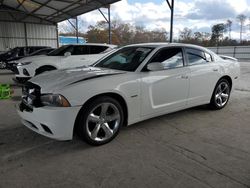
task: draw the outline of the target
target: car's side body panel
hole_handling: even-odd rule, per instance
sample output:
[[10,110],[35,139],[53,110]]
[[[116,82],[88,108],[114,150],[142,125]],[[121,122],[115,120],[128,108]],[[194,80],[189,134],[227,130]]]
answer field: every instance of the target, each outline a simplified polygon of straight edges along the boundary
[[211,63],[196,65],[188,67],[190,68],[189,80],[190,78],[190,86],[189,91],[188,102],[190,105],[194,105],[199,104],[204,101],[209,102],[213,91],[215,86],[221,75],[220,72],[220,67],[217,63],[211,62]]
[[[137,73],[126,73],[117,75],[102,77],[95,79],[91,79],[88,81],[83,81],[76,84],[71,85],[59,92],[67,98],[73,106],[78,105],[83,105],[90,99],[101,94],[110,93],[114,93],[120,95],[125,101],[127,105],[126,107],[128,110],[128,124],[131,124],[140,120],[141,108],[140,104],[141,100],[140,99],[141,95],[140,88],[140,75]],[[72,91],[76,94],[72,97]],[[81,87],[78,86],[81,85]]]
[[181,107],[184,108],[187,100],[189,87],[189,79],[187,76],[190,71],[189,67],[181,67],[183,68],[172,69],[160,71],[157,71],[142,73],[141,80],[141,92],[143,93],[141,97],[141,101],[142,111],[141,116],[144,117],[150,116],[154,114],[158,114],[160,112],[167,112],[173,109]]
[[[97,54],[86,54],[80,55],[60,56],[50,56],[34,57],[30,59],[27,60],[33,62],[27,65],[21,65],[21,63],[25,61],[25,59],[21,61],[19,65],[17,65],[18,74],[16,74],[16,77],[23,78],[30,78],[35,76],[38,69],[45,66],[49,66],[53,67],[57,69],[62,69],[86,66],[90,65],[94,63],[98,60],[110,53],[116,46],[112,45],[103,44],[104,47],[108,47],[109,51]],[[25,68],[29,74],[29,76],[28,76],[22,73]],[[86,44],[83,46],[93,46],[93,44]],[[98,46],[102,46],[102,44],[98,44]],[[74,46],[81,46],[79,45],[71,45]]]

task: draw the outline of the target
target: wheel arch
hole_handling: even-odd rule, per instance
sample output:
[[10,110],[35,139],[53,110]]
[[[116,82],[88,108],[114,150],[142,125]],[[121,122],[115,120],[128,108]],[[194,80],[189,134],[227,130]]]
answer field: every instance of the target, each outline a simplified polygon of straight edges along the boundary
[[39,67],[35,70],[35,75],[37,75],[37,72],[40,70],[48,68],[51,69],[51,68],[55,70],[57,69],[57,67],[52,65],[43,65]]
[[231,88],[229,89],[232,89],[232,83],[233,85],[232,78],[230,76],[226,75],[225,75],[221,77],[216,84],[217,86],[217,84],[220,80],[225,79],[229,82]]
[[83,105],[79,111],[76,117],[76,119],[74,125],[74,132],[73,130],[74,134],[76,130],[79,123],[81,112],[82,114],[82,111],[88,107],[88,105],[96,99],[100,97],[107,96],[105,97],[110,97],[115,99],[120,103],[122,108],[124,112],[124,125],[122,126],[127,126],[128,120],[128,107],[126,102],[124,98],[120,94],[112,92],[105,92],[107,93],[98,94],[88,99]]

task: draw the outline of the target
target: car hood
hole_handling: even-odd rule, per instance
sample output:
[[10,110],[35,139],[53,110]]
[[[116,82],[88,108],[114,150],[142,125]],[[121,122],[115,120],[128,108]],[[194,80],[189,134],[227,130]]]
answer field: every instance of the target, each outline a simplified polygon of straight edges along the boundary
[[34,60],[38,60],[44,58],[46,58],[46,55],[38,55],[36,56],[28,56],[23,58],[19,60],[18,59],[18,63],[25,62],[30,62],[31,61],[32,62]]
[[0,60],[3,61],[4,61],[11,57],[12,56],[7,53],[9,52],[5,52],[5,53],[0,54]]
[[59,70],[52,71],[36,76],[29,81],[41,87],[41,92],[44,93],[52,93],[59,90],[63,89],[65,87],[92,79],[107,76],[126,73],[125,71],[121,71],[117,70],[100,68],[94,67],[80,67],[82,68],[78,68]]
[[37,56],[32,56],[26,57],[20,60],[19,62],[30,62],[39,64],[41,62],[57,62],[61,60],[62,56],[51,56],[43,55],[39,55]]

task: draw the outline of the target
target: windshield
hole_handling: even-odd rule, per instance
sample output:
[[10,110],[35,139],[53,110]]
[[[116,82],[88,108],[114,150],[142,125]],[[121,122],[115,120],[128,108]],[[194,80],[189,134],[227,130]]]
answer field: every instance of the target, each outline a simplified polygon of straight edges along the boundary
[[46,55],[49,51],[51,49],[40,49],[42,50],[38,50],[30,54],[30,56],[41,55]]
[[65,46],[63,46],[49,53],[48,56],[65,56],[63,55],[67,52],[71,52],[72,54],[73,48],[74,47],[67,45]]
[[125,47],[112,54],[103,60],[93,66],[98,67],[113,69],[127,71],[135,71],[137,68],[142,62],[149,54],[153,49],[154,48],[146,47]]
[[14,54],[18,52],[18,47],[16,47],[6,52],[6,54],[10,55]]

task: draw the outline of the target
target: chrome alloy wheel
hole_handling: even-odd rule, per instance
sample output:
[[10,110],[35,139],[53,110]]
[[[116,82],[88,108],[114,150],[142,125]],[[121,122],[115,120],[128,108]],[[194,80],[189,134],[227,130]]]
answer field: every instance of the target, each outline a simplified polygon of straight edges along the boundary
[[89,114],[87,118],[86,123],[87,133],[90,138],[95,141],[100,141],[100,142],[108,140],[110,138],[118,131],[120,122],[121,122],[121,116],[119,111],[117,107],[113,104],[108,102],[103,102],[105,103],[101,103],[95,107],[93,109]]
[[230,92],[230,87],[227,82],[221,82],[217,87],[215,93],[215,102],[217,106],[221,108],[221,107],[225,106],[229,98]]

